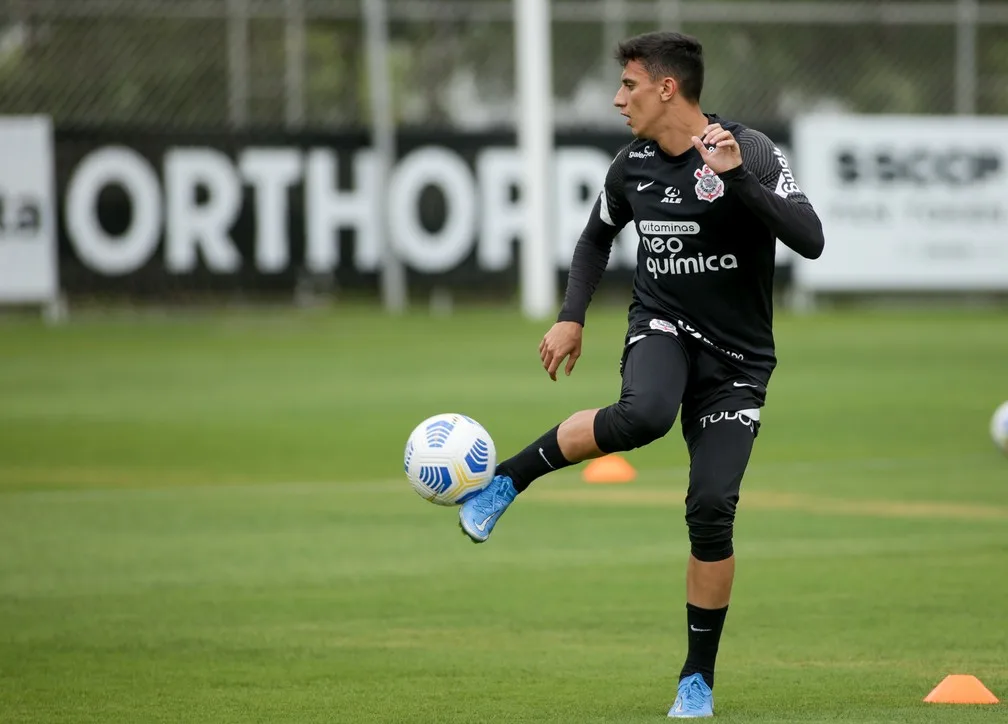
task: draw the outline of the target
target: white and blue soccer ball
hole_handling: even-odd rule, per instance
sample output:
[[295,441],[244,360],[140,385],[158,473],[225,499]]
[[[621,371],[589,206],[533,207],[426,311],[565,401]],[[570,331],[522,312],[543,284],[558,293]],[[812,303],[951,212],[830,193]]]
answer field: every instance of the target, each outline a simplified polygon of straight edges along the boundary
[[493,440],[484,427],[465,415],[450,413],[432,416],[419,424],[410,435],[405,448],[404,465],[407,478],[420,496],[433,503],[446,506],[460,504],[487,486],[493,477],[496,465],[496,452]]
[[998,448],[1008,456],[1008,400],[999,406],[995,411],[990,422],[990,433],[993,441]]

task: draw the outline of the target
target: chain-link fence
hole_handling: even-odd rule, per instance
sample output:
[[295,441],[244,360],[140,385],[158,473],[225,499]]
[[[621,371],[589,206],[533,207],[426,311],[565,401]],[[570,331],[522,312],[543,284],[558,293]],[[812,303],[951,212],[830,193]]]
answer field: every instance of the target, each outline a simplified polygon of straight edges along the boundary
[[[96,124],[165,128],[275,127],[340,129],[369,126],[363,0],[0,0],[0,113],[47,113],[63,126]],[[555,0],[552,4],[556,119],[559,126],[605,127],[620,122],[609,106],[620,72],[611,55],[619,37],[658,28],[676,28],[698,36],[704,42],[708,67],[704,108],[749,122],[781,121],[811,107],[841,108],[861,112],[1008,114],[1008,1],[901,2],[633,0]],[[511,125],[513,116],[514,38],[512,0],[388,0],[388,52],[398,124],[471,129]]]

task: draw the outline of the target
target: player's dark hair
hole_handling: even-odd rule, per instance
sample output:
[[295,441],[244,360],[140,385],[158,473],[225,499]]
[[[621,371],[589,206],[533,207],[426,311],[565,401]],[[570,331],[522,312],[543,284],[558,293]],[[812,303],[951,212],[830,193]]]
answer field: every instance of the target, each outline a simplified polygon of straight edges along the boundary
[[663,76],[671,76],[677,81],[680,92],[685,99],[694,103],[699,102],[704,80],[703,46],[696,38],[676,32],[651,32],[632,37],[619,43],[616,53],[616,57],[624,68],[630,61],[639,61],[654,81]]

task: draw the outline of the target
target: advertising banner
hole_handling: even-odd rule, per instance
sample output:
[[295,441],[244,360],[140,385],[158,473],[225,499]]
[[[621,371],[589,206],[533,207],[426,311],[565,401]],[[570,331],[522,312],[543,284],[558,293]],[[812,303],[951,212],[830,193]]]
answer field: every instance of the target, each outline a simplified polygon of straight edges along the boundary
[[809,291],[987,291],[1008,289],[1008,119],[911,116],[853,116],[807,116],[796,121],[793,134],[797,179],[823,220],[826,248],[820,260],[797,260],[793,271],[796,287]]
[[[94,290],[154,295],[187,290],[290,290],[302,275],[330,277],[343,287],[375,287],[381,259],[379,233],[386,214],[391,239],[412,283],[433,283],[476,289],[515,285],[522,228],[521,163],[512,133],[467,134],[403,132],[398,139],[398,157],[385,184],[379,181],[375,156],[365,134],[169,134],[121,133],[103,130],[57,132],[57,177],[61,207],[60,232],[64,286],[69,292]],[[552,189],[556,272],[564,274],[615,153],[630,139],[625,133],[558,133]],[[610,258],[610,270],[628,282],[636,263],[637,234],[630,224],[618,238]]]
[[59,285],[54,207],[53,158],[53,132],[48,118],[40,116],[0,117],[0,304],[43,304],[57,299]]

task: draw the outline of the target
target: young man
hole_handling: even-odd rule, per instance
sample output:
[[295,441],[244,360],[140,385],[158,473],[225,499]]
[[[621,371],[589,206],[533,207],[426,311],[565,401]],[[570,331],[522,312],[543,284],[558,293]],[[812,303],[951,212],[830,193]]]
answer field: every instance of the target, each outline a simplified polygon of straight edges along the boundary
[[541,362],[553,380],[563,361],[568,376],[580,355],[586,309],[606,267],[613,239],[624,225],[635,221],[640,241],[621,370],[622,388],[619,400],[605,408],[579,411],[500,465],[490,486],[460,508],[460,527],[474,542],[484,542],[514,498],[541,475],[600,455],[634,449],[666,435],[681,408],[683,434],[691,459],[685,515],[692,547],[686,570],[688,652],[670,717],[712,716],[715,660],[734,578],[733,523],[742,479],[758,430],[768,382],[776,363],[772,330],[772,291],[776,238],[806,258],[818,258],[824,245],[821,222],[796,183],[785,158],[764,134],[702,111],[699,104],[704,72],[701,43],[689,36],[665,32],[640,35],[619,44],[623,81],[614,101],[636,138],[616,156],[574,253],[562,311],[540,344]]

